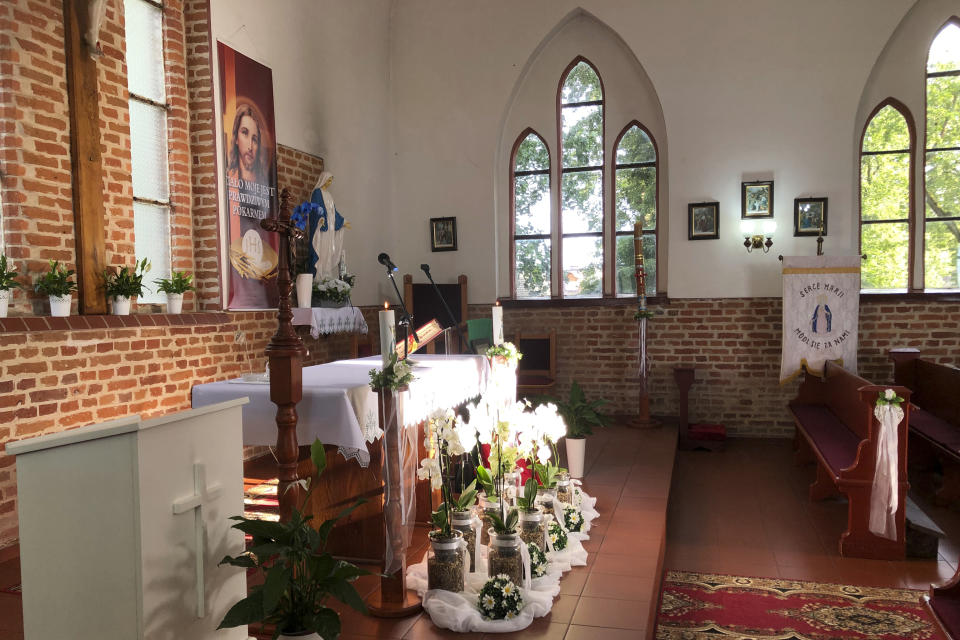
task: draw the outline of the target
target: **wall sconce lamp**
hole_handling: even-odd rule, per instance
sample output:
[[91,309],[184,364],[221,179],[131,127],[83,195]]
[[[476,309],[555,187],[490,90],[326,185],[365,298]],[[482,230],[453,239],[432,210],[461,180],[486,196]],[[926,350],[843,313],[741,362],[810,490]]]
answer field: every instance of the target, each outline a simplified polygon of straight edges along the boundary
[[743,245],[749,253],[756,249],[762,249],[764,253],[768,253],[773,244],[772,237],[776,230],[776,222],[771,219],[759,221],[751,220],[741,220],[740,225],[740,229],[745,238]]

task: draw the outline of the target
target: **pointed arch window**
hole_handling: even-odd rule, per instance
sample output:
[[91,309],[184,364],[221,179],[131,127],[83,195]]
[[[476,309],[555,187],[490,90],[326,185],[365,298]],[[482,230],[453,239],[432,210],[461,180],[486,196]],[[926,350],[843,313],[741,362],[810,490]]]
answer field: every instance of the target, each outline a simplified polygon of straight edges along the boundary
[[518,299],[551,298],[551,267],[552,261],[550,193],[550,158],[546,143],[536,132],[529,129],[520,135],[514,147],[511,182],[513,242],[511,268],[514,297]]
[[635,222],[642,222],[642,247],[646,277],[646,295],[655,296],[657,289],[656,281],[658,212],[657,207],[658,179],[656,146],[649,132],[639,123],[634,121],[621,132],[616,145],[616,162],[614,172],[615,192],[614,196],[615,274],[615,291],[618,296],[636,296],[635,260],[633,238]]
[[603,89],[599,74],[593,66],[583,58],[577,58],[561,78],[558,100],[561,167],[559,220],[560,236],[560,295],[565,298],[583,298],[603,296],[604,236],[603,179],[604,173],[604,110]]
[[912,192],[911,188],[913,133],[905,107],[891,99],[880,105],[868,121],[862,137],[860,159],[860,248],[868,256],[862,265],[861,288],[867,291],[906,291],[911,280],[911,232]]
[[960,290],[960,27],[954,19],[941,28],[931,45],[928,54],[926,72],[926,139],[925,148],[923,242],[924,290]]

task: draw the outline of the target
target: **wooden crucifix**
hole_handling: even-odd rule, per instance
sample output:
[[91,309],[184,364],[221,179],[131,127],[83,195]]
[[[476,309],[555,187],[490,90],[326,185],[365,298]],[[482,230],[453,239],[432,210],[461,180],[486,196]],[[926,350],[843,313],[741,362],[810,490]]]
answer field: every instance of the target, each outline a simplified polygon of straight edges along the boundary
[[278,327],[265,350],[269,362],[270,380],[270,398],[278,407],[276,417],[277,428],[278,494],[281,521],[289,520],[294,509],[300,507],[300,488],[297,483],[298,443],[296,429],[298,418],[295,405],[302,399],[302,365],[307,350],[293,328],[290,296],[293,284],[290,272],[289,246],[306,235],[290,221],[289,190],[285,187],[280,194],[280,207],[278,217],[261,220],[261,227],[266,231],[278,233],[279,239],[277,284],[279,292],[278,317]]

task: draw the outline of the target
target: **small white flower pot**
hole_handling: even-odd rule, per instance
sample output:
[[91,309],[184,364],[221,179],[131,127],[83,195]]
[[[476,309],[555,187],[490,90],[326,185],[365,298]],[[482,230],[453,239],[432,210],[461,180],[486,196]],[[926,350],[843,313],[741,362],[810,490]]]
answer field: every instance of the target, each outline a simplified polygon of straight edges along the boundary
[[112,311],[114,315],[130,315],[131,300],[129,296],[117,296],[112,298]]
[[5,318],[8,314],[8,310],[9,302],[11,297],[11,291],[7,289],[0,289],[0,318]]
[[579,479],[583,477],[586,438],[577,438],[565,437],[567,457],[567,465],[570,477]]
[[72,299],[71,294],[60,296],[49,296],[50,307],[51,311],[51,316],[56,317],[66,317],[70,315],[70,310]]
[[311,302],[313,279],[312,274],[306,273],[297,275],[296,280],[297,306],[300,308],[311,308]]
[[179,314],[182,312],[183,298],[184,293],[167,293],[167,313],[172,314]]

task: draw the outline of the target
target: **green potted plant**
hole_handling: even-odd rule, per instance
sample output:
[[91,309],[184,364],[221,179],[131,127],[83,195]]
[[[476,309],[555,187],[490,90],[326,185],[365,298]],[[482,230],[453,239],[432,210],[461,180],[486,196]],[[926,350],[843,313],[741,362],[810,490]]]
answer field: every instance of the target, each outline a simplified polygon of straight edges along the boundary
[[580,385],[575,380],[571,386],[569,397],[565,400],[551,399],[555,404],[567,427],[566,439],[567,461],[570,476],[574,478],[583,478],[583,464],[585,453],[585,437],[592,434],[594,427],[601,427],[609,424],[610,418],[599,411],[600,407],[608,402],[603,399],[588,401]]
[[178,314],[182,312],[183,296],[184,292],[195,290],[192,284],[193,276],[181,271],[173,271],[169,279],[162,278],[155,281],[159,292],[165,293],[167,297],[167,313],[174,314]]
[[69,316],[73,291],[77,290],[77,284],[70,278],[75,274],[75,270],[69,270],[57,261],[50,259],[48,271],[40,276],[35,283],[35,290],[39,293],[49,296],[51,316],[58,317]]
[[112,299],[112,307],[114,315],[129,315],[131,297],[142,295],[146,287],[143,283],[143,279],[146,273],[150,271],[151,265],[148,259],[144,259],[135,263],[133,268],[124,266],[117,270],[104,270],[103,275],[105,286],[106,295]]
[[[226,556],[219,564],[260,570],[264,580],[228,611],[218,628],[229,628],[262,622],[275,625],[274,639],[284,638],[336,640],[341,632],[339,614],[324,604],[332,597],[365,614],[365,604],[351,583],[358,577],[369,573],[348,562],[335,559],[325,548],[328,536],[337,520],[347,515],[364,501],[359,501],[316,529],[310,523],[312,516],[305,516],[296,508],[288,522],[274,522],[235,516],[230,519],[239,521],[232,527],[252,536],[252,542],[246,553],[234,557]],[[327,463],[323,445],[318,438],[311,447],[311,458],[317,471],[310,480],[305,505]]]
[[18,288],[22,286],[15,278],[19,275],[18,272],[13,270],[13,264],[8,268],[7,258],[4,254],[0,254],[0,318],[7,318],[9,301],[12,296],[11,289]]

